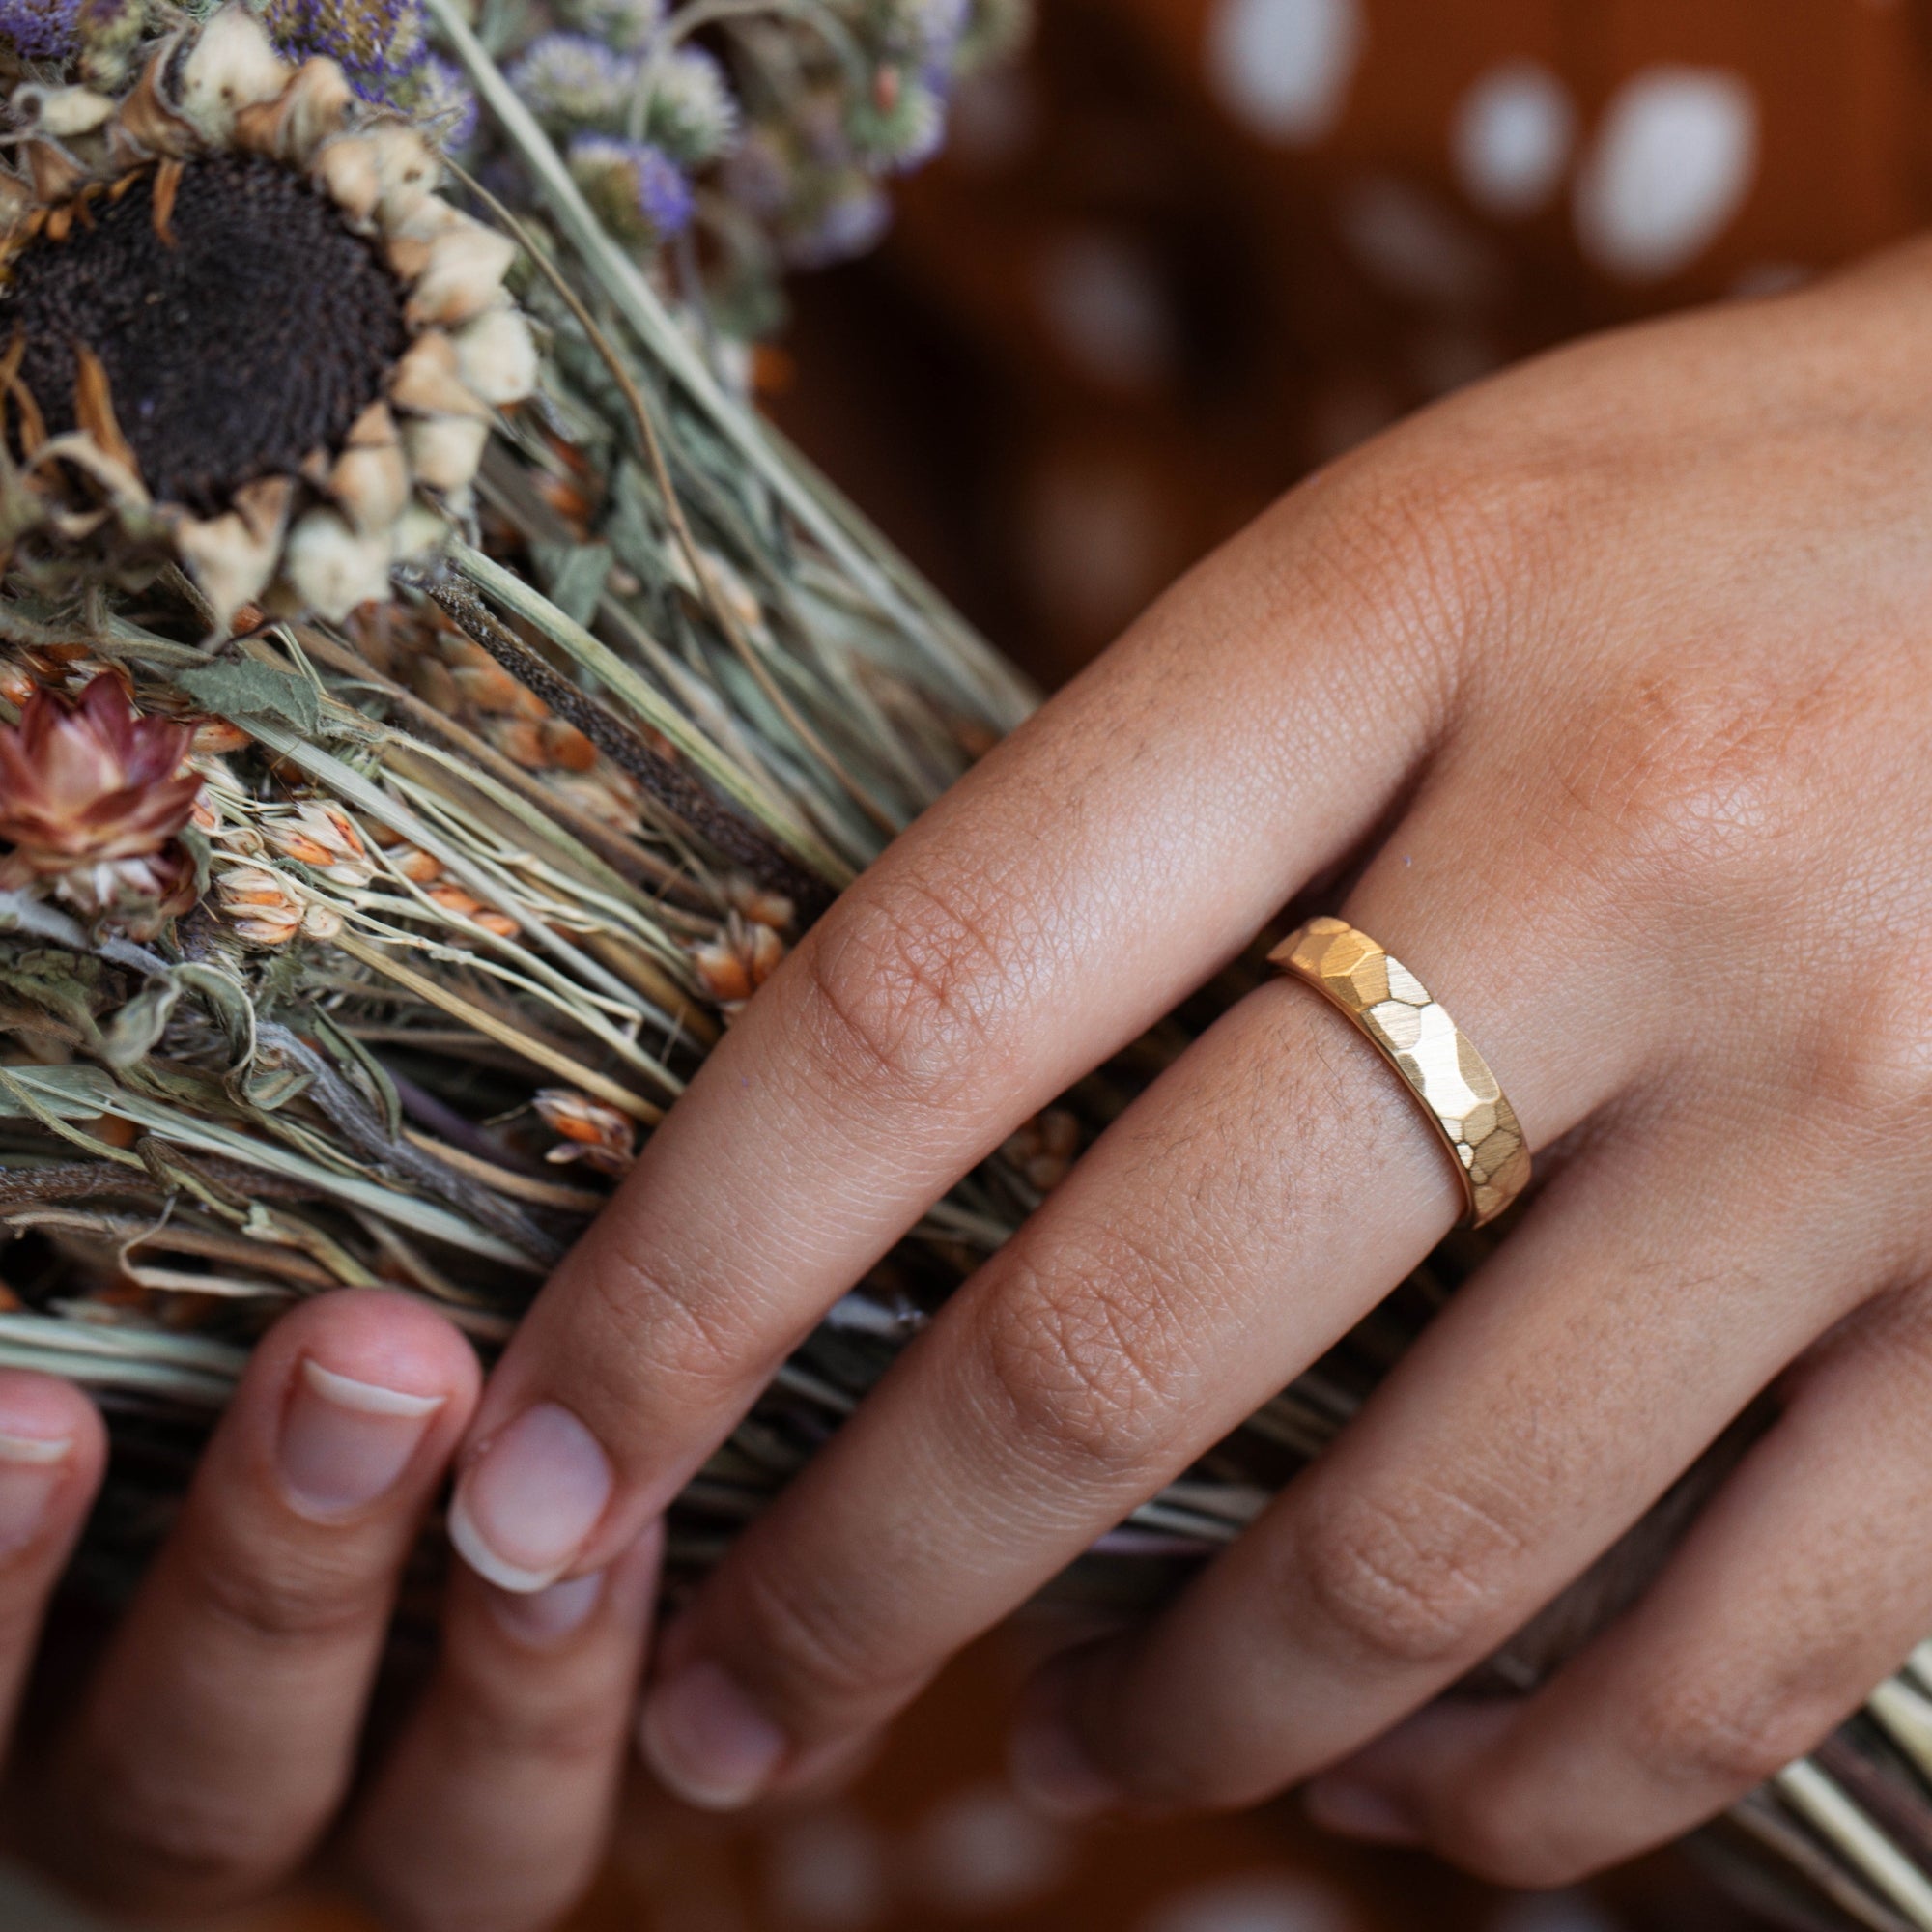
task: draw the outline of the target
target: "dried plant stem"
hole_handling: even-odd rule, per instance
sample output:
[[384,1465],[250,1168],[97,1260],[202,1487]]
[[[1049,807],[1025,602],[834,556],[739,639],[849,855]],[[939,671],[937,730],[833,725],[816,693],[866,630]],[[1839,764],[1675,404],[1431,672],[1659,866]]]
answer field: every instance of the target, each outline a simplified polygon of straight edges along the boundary
[[[523,225],[502,203],[453,162],[444,163],[518,242],[568,308],[612,378],[624,399],[654,477],[679,548],[715,621],[755,682],[801,744],[827,770],[874,827],[890,838],[900,829],[899,823],[869,796],[795,707],[771,673],[718,582],[716,571],[692,531],[652,413],[635,379],[577,294]],[[762,8],[770,0],[754,0]]]
[[603,708],[591,703],[550,664],[495,618],[469,585],[444,576],[424,584],[425,591],[471,640],[576,728],[670,811],[724,855],[752,873],[762,884],[792,898],[808,919],[830,901],[826,881],[779,849],[753,825],[717,800],[687,771],[653,749],[643,738]]
[[638,1121],[654,1124],[665,1112],[613,1081],[512,1026],[427,976],[414,971],[377,947],[345,930],[333,942],[336,946],[413,994],[557,1077],[602,1098]]

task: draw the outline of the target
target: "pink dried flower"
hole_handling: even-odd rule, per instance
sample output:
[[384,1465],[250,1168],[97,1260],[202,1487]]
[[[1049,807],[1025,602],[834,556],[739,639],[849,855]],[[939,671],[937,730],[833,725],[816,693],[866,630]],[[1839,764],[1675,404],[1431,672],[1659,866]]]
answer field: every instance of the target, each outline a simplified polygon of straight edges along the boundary
[[31,877],[49,879],[108,862],[152,857],[167,846],[189,821],[201,784],[198,774],[180,774],[194,735],[190,724],[136,713],[118,678],[101,674],[91,681],[74,705],[43,687],[26,702],[18,727],[0,727],[0,837],[15,847],[0,867],[15,884]]

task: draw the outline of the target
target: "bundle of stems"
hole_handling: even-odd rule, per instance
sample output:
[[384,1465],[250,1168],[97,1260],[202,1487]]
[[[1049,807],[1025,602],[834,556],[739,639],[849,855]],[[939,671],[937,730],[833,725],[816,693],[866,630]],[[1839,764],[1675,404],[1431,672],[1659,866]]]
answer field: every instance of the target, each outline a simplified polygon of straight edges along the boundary
[[[115,1422],[119,1460],[82,1569],[111,1584],[152,1541],[257,1337],[298,1297],[379,1282],[426,1298],[494,1350],[747,998],[840,888],[1033,705],[1034,695],[750,406],[710,343],[704,317],[605,232],[554,148],[450,0],[428,0],[440,32],[525,175],[521,221],[471,185],[472,208],[522,244],[520,297],[550,335],[541,396],[497,424],[467,539],[399,575],[397,602],[349,616],[217,628],[185,576],[51,598],[16,575],[0,600],[9,718],[40,689],[117,679],[139,714],[195,724],[194,904],[144,940],[21,883],[0,890],[0,1224],[13,1242],[0,1307],[0,1363],[66,1375],[97,1391]],[[1259,952],[1025,1128],[938,1205],[802,1346],[673,1511],[673,1573],[699,1574],[836,1429],[941,1302],[1009,1237],[1087,1144],[1259,977]],[[1795,1922],[1932,1932],[1932,1647],[1825,1746],[1736,1808],[1712,1844]],[[1094,1547],[1071,1584],[1150,1603],[1234,1538],[1338,1432],[1487,1246],[1459,1235],[1320,1363]],[[1522,1689],[1632,1597],[1702,1492],[1696,1476],[1470,1688]]]

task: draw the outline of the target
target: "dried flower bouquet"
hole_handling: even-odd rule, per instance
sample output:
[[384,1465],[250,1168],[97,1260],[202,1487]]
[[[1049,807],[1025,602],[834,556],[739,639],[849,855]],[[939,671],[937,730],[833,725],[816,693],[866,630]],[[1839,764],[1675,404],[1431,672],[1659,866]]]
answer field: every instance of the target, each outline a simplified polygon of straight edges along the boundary
[[[876,177],[931,144],[957,49],[1007,33],[1009,8],[932,0],[698,1],[669,15],[645,0],[574,0],[552,15],[379,6],[232,5],[200,21],[128,1],[0,2],[0,71],[17,168],[0,173],[0,1222],[12,1242],[0,1303],[0,1359],[86,1382],[114,1415],[120,1459],[88,1562],[108,1580],[152,1537],[254,1339],[297,1297],[380,1282],[433,1299],[487,1350],[499,1342],[734,1014],[838,889],[1030,706],[1031,694],[746,404],[730,320],[769,313],[774,263],[827,254],[876,226]],[[1081,1148],[1253,980],[1241,968],[1031,1124],[949,1196],[802,1348],[675,1510],[672,1562],[699,1569],[825,1439],[930,1313],[1056,1184]],[[1932,1650],[1828,1745],[1736,1809],[1718,1843],[1800,1923],[1932,1929]],[[1458,1236],[1343,1345],[1093,1551],[1076,1584],[1140,1596],[1228,1542],[1340,1427],[1481,1251]],[[1520,1686],[1627,1599],[1700,1492],[1694,1478],[1485,1675]],[[490,186],[443,166],[461,149]]]

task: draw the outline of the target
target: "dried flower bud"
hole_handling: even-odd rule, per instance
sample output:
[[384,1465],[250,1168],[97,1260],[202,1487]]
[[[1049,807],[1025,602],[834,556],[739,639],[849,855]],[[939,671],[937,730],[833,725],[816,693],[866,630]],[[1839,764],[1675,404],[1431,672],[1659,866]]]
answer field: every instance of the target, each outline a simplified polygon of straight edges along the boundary
[[260,830],[269,846],[286,857],[328,871],[334,884],[353,889],[368,885],[376,870],[355,824],[340,808],[312,802],[299,805],[286,817],[263,820]]
[[441,863],[432,855],[414,846],[404,844],[392,848],[389,861],[398,874],[408,881],[420,885],[428,885],[441,877],[443,869]]
[[636,52],[643,48],[663,24],[666,14],[665,0],[557,0],[554,9],[558,18],[583,34],[623,52]]
[[727,893],[730,905],[747,920],[783,934],[794,927],[797,916],[795,904],[790,898],[743,877],[731,880]]
[[700,167],[728,153],[738,138],[742,122],[738,106],[720,63],[704,49],[686,46],[673,54],[656,74],[645,132],[675,161],[688,168]]
[[338,622],[359,604],[387,596],[392,545],[384,531],[363,536],[333,510],[316,509],[306,514],[290,533],[283,558],[283,573],[303,604],[327,618]]
[[538,119],[555,130],[616,129],[639,78],[639,63],[615,53],[603,39],[581,33],[553,33],[536,39],[507,72],[506,79]]
[[601,1173],[620,1177],[635,1163],[635,1124],[616,1108],[570,1089],[544,1089],[535,1094],[533,1103],[541,1119],[560,1139],[560,1144],[549,1151],[546,1159],[554,1164],[581,1162]]
[[242,866],[221,871],[214,880],[216,907],[240,937],[253,944],[270,948],[287,945],[302,928],[305,907],[280,874],[266,867]]
[[751,923],[735,912],[728,916],[724,931],[714,940],[693,949],[692,958],[701,985],[724,1013],[734,1016],[781,961],[786,950],[780,934],[769,925]]
[[537,352],[526,321],[507,305],[490,309],[462,327],[453,334],[459,376],[469,390],[484,402],[497,408],[520,401],[535,393],[538,377]]
[[176,103],[181,114],[210,146],[224,146],[233,132],[238,114],[249,106],[273,99],[290,80],[289,70],[276,54],[267,33],[244,5],[233,0],[206,21],[182,66]]
[[585,196],[613,235],[639,247],[654,247],[683,232],[690,221],[696,205],[690,182],[664,151],[653,144],[585,132],[571,140],[568,153],[570,169]]

